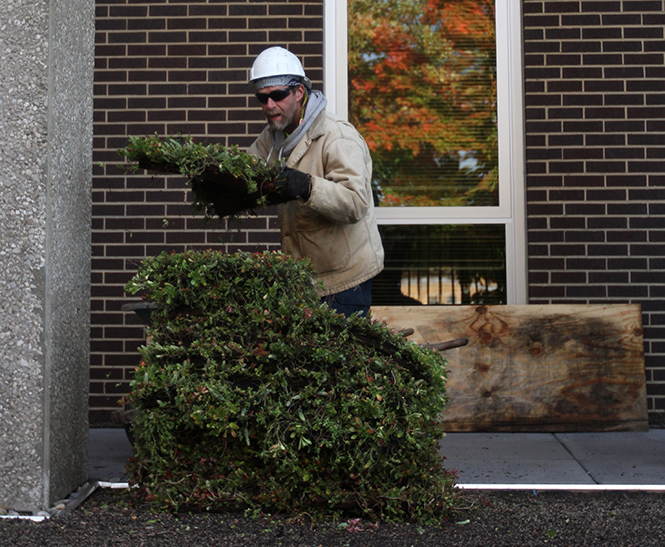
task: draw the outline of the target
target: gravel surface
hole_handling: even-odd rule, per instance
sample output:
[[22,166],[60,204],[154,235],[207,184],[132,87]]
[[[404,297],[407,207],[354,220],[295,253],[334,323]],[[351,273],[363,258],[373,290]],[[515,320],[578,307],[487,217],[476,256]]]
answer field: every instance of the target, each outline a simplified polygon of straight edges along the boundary
[[350,519],[335,523],[311,523],[305,514],[301,518],[269,517],[248,518],[242,515],[216,514],[156,514],[143,507],[131,507],[124,491],[99,488],[78,507],[66,515],[39,522],[9,519],[0,519],[0,546],[117,547],[132,546],[241,547],[336,547],[479,546],[598,545],[641,546],[665,544],[664,494],[637,492],[543,492],[467,491],[462,494],[463,508],[449,521],[439,527],[410,524],[373,523],[362,520]]

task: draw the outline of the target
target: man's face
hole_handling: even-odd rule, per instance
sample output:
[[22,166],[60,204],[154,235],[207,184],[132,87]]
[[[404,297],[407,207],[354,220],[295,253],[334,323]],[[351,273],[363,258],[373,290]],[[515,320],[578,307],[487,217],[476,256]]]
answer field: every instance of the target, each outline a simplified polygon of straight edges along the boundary
[[[301,111],[301,102],[304,94],[302,85],[299,85],[288,93],[283,99],[275,101],[273,98],[268,98],[266,103],[261,103],[261,106],[268,123],[274,130],[290,133],[294,131],[299,124]],[[274,91],[289,89],[285,86],[273,86],[259,89],[257,94],[269,94]]]

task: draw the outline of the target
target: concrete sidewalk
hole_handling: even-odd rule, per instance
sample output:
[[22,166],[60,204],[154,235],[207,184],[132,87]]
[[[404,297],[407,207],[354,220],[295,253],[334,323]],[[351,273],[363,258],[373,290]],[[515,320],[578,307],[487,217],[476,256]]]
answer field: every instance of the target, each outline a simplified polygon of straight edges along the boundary
[[460,484],[509,484],[628,485],[665,485],[665,429],[653,429],[648,432],[576,433],[457,433],[447,435],[440,443],[440,453],[446,458],[444,468],[457,470]]
[[[457,471],[460,485],[608,485],[619,486],[624,485],[665,486],[665,429],[653,429],[647,432],[582,433],[449,433],[440,443],[440,452],[446,459],[443,466],[447,469]],[[132,448],[123,429],[104,429],[90,428],[89,447],[89,480],[119,482],[125,482],[124,464],[132,454]]]

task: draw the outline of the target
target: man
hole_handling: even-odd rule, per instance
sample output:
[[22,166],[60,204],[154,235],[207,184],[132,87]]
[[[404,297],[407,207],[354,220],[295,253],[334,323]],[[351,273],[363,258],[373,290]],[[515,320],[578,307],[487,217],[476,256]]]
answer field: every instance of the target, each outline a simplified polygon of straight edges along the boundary
[[367,315],[371,304],[371,281],[383,268],[384,253],[375,217],[371,185],[372,163],[366,143],[352,125],[325,111],[327,100],[320,91],[313,90],[298,58],[287,50],[279,47],[272,47],[262,52],[256,59],[250,71],[250,77],[268,124],[248,151],[270,162],[281,162],[283,169],[270,191],[277,192],[286,203],[278,205],[282,250],[297,257],[309,257],[323,288],[318,293],[330,307],[347,316],[355,312]]

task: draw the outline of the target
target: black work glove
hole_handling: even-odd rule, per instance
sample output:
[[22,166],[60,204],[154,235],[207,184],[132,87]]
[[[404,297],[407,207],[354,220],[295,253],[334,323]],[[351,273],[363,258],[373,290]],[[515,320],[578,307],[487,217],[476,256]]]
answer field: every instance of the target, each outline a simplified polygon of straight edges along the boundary
[[287,200],[295,200],[301,198],[307,202],[311,194],[311,175],[292,168],[285,167],[277,177],[274,182],[274,191]]

